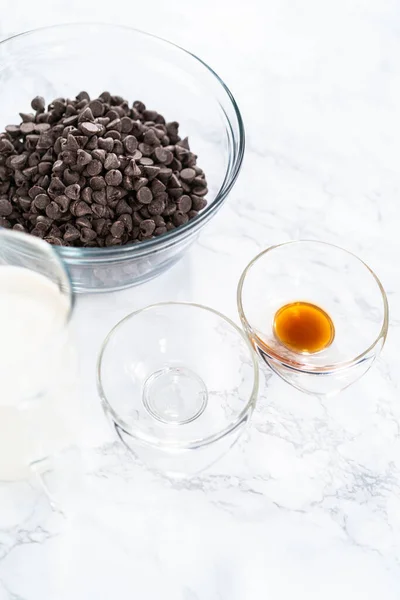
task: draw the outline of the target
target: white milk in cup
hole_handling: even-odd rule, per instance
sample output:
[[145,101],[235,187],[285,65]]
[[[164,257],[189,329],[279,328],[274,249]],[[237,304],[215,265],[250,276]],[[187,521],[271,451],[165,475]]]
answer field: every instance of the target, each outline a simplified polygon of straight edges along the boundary
[[0,480],[12,480],[29,477],[33,469],[40,473],[41,466],[76,443],[80,426],[76,389],[76,367],[74,350],[69,330],[73,301],[69,278],[60,260],[50,245],[36,238],[18,232],[0,229]]

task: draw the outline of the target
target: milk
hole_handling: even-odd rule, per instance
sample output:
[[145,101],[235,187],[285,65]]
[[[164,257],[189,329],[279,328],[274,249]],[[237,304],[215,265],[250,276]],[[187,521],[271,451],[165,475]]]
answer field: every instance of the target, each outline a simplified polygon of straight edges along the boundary
[[69,295],[63,294],[55,283],[40,273],[21,267],[0,264],[0,479],[13,479],[25,476],[31,464],[37,463],[67,447],[74,442],[79,426],[79,416],[77,412],[74,354],[68,330],[68,324],[71,308]]

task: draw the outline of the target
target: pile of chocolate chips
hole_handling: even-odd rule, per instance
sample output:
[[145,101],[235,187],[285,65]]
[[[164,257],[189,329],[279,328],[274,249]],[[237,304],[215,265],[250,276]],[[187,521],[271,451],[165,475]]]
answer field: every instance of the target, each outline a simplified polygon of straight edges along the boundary
[[93,247],[111,246],[137,242],[163,234],[193,219],[206,205],[207,184],[203,170],[196,165],[197,156],[190,150],[187,138],[181,139],[178,133],[179,124],[175,122],[166,123],[164,117],[137,101],[131,106],[121,97],[105,92],[92,101],[86,92],[80,92],[74,100],[57,98],[46,108],[43,97],[33,98],[31,105],[36,114],[19,113],[23,122],[19,125],[9,125],[0,136],[0,226],[31,233],[55,245]]

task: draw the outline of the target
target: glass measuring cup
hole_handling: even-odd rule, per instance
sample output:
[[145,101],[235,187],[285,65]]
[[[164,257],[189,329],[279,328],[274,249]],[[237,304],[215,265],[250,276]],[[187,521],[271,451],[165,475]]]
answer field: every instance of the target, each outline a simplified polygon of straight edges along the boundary
[[48,459],[72,443],[72,432],[75,428],[73,407],[75,398],[75,364],[73,346],[70,338],[69,325],[73,309],[73,295],[68,274],[59,258],[50,245],[37,238],[15,231],[0,228],[0,471],[0,480],[13,480],[30,476],[33,470],[41,476],[48,468]]

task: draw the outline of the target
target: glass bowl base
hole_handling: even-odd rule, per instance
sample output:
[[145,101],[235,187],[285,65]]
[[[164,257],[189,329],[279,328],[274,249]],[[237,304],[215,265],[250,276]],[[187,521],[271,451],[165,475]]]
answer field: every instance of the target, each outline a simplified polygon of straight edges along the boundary
[[207,389],[203,381],[196,373],[185,367],[168,366],[151,374],[145,382],[143,390],[143,404],[150,415],[165,424],[182,425],[197,419],[204,411],[207,405],[208,397]]

